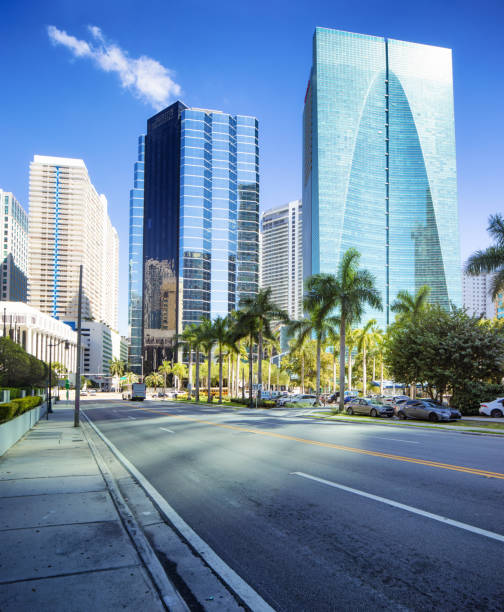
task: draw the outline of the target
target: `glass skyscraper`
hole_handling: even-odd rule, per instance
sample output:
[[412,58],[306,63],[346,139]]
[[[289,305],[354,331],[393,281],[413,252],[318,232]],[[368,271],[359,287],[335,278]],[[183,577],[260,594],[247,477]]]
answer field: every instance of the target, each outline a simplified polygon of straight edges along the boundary
[[306,93],[303,122],[303,221],[304,277],[320,272],[336,273],[342,254],[352,246],[361,253],[361,266],[373,272],[385,307],[383,313],[367,312],[366,316],[375,316],[383,326],[391,321],[390,307],[400,289],[414,292],[425,283],[431,287],[431,301],[447,307],[450,302],[461,305],[461,291],[451,50],[443,48],[317,27],[313,42],[313,64]]
[[143,248],[143,221],[144,199],[144,170],[145,136],[141,135],[138,139],[138,149],[137,160],[134,165],[134,185],[130,192],[129,244],[129,268],[128,321],[130,333],[129,362],[131,371],[138,375],[142,374],[142,274],[143,262],[142,258]]
[[143,313],[144,373],[156,369],[163,359],[171,359],[175,337],[188,324],[225,315],[237,308],[241,297],[257,294],[259,277],[259,201],[258,124],[256,118],[203,109],[189,108],[179,101],[149,119],[146,138],[143,255]]

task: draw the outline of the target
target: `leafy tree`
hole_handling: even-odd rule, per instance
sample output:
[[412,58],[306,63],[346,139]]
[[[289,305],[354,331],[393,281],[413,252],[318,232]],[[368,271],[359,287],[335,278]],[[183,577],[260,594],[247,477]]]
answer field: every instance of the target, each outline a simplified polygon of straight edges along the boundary
[[138,382],[139,378],[138,375],[130,371],[124,374],[125,377],[126,375],[126,383],[131,385],[132,384]]
[[448,392],[452,392],[452,404],[465,410],[474,408],[474,404],[468,406],[466,400],[468,389],[483,388],[489,383],[500,383],[504,372],[504,331],[496,331],[488,326],[480,325],[477,318],[469,316],[461,310],[454,308],[449,312],[438,306],[431,306],[414,321],[407,321],[400,327],[393,329],[386,346],[385,359],[395,379],[411,384],[417,381],[425,381],[429,395],[434,399],[441,399]]
[[307,280],[307,292],[305,300],[305,306],[320,307],[320,316],[324,318],[335,309],[339,309],[340,327],[340,402],[339,407],[340,411],[344,411],[345,359],[345,352],[347,327],[359,322],[363,314],[365,304],[381,311],[382,302],[379,292],[375,286],[375,277],[367,270],[359,268],[360,253],[355,249],[350,247],[343,255],[336,276],[329,274],[318,274],[311,277]]
[[7,336],[0,338],[0,385],[8,387],[22,387],[30,383],[30,358],[27,352]]
[[[291,349],[287,355],[282,358],[281,367],[279,374],[279,378],[285,380],[284,373],[288,374],[291,378],[295,376],[299,381],[304,377],[304,391],[316,389],[317,371],[317,344],[315,340],[306,339],[301,349],[295,350]],[[331,368],[332,356],[326,352],[321,352],[320,359],[320,380],[321,386],[326,386],[330,383],[331,375]],[[291,341],[291,348],[296,341]],[[281,384],[287,384],[291,381],[289,381]]]
[[119,359],[114,357],[113,359],[109,361],[109,371],[111,375],[115,378],[117,382],[115,385],[116,389],[119,387],[119,379],[123,376],[126,366],[126,365],[123,361]]
[[177,381],[177,385],[176,390],[179,391],[180,389],[180,381],[188,376],[188,367],[183,363],[179,362],[174,364],[171,370],[172,374],[176,377]]
[[494,241],[493,245],[484,250],[478,250],[468,259],[465,270],[468,274],[477,275],[483,272],[496,272],[491,282],[491,298],[495,300],[500,292],[504,291],[504,217],[500,214],[496,214],[489,217],[489,224],[487,230]]
[[186,326],[180,336],[180,342],[187,348],[188,354],[188,380],[189,398],[191,393],[193,385],[192,374],[192,370],[193,352],[195,349],[195,345],[197,341],[197,324],[193,323]]
[[263,342],[265,338],[271,339],[273,336],[271,329],[271,325],[273,321],[281,321],[287,323],[289,319],[287,312],[279,307],[271,301],[272,288],[268,288],[259,290],[255,297],[241,299],[240,308],[246,312],[248,316],[254,319],[258,343],[258,361],[259,365],[258,374],[258,391],[257,395],[259,402],[261,398],[262,378]]

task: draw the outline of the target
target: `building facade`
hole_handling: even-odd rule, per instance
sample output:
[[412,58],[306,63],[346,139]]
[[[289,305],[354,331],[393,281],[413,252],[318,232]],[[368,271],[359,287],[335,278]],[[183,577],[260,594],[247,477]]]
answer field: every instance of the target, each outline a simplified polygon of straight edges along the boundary
[[69,326],[26,304],[19,302],[0,301],[0,335],[9,337],[23,348],[30,354],[47,363],[50,361],[62,363],[67,369],[69,373],[75,373],[77,362],[77,335]]
[[1,289],[0,298],[4,301],[15,301],[26,302],[28,294],[28,216],[25,210],[12,194],[0,189],[0,204],[3,210],[3,246],[2,263],[0,271],[0,285]]
[[174,337],[187,325],[218,316],[225,316],[238,306],[240,299],[257,294],[259,282],[259,209],[258,124],[256,118],[203,109],[189,108],[179,101],[149,119],[145,144],[145,178],[143,256],[143,322],[144,372],[155,370],[163,359],[171,358]]
[[263,212],[261,219],[261,288],[271,288],[273,302],[278,306],[288,312],[290,319],[302,318],[303,274],[302,247],[302,205],[300,200],[295,200],[285,205]]
[[496,317],[497,313],[497,305],[491,296],[491,286],[493,274],[481,274],[476,276],[472,276],[464,273],[462,278],[463,286],[463,305],[469,315],[474,316],[483,317],[489,319]]
[[91,182],[84,162],[79,159],[52,157],[35,155],[30,167],[29,235],[30,242],[29,257],[29,304],[55,318],[77,319],[79,275],[79,266],[83,264],[83,293],[82,318],[104,322],[115,330],[118,325],[118,268],[119,246],[118,236],[108,217],[106,196],[99,195]]
[[130,334],[129,362],[131,371],[138,375],[142,375],[142,280],[143,258],[143,225],[144,203],[144,168],[145,146],[145,136],[141,135],[138,139],[138,149],[137,160],[134,165],[134,182],[133,187],[130,191],[129,247],[129,271],[128,322]]
[[422,284],[431,286],[431,301],[448,308],[450,302],[462,305],[459,245],[451,49],[322,28],[317,28],[313,39],[313,63],[305,99],[303,123],[303,177],[304,277],[320,272],[336,273],[343,253],[353,246],[361,253],[361,266],[373,272],[383,301],[384,312],[367,311],[366,316],[375,316],[382,326],[391,322],[390,307],[400,289],[415,292]]

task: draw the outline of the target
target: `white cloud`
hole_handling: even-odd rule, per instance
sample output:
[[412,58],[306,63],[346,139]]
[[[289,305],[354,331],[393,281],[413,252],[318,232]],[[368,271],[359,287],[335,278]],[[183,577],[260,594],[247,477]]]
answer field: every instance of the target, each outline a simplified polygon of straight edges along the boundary
[[141,56],[136,59],[129,57],[128,53],[115,44],[108,42],[103,35],[100,28],[96,26],[89,26],[89,30],[93,39],[91,43],[76,38],[53,26],[48,26],[48,35],[54,45],[60,44],[66,47],[77,57],[88,57],[93,59],[99,68],[107,72],[114,72],[118,74],[123,87],[129,89],[138,98],[151,105],[157,110],[164,108],[172,98],[179,96],[182,88],[173,80],[171,71],[155,60],[146,56]]

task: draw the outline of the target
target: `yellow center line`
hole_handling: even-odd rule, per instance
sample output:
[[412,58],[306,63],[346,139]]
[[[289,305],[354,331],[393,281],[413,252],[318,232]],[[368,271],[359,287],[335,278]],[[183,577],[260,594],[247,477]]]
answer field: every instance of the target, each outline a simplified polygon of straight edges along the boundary
[[346,446],[338,444],[307,439],[294,436],[233,425],[217,423],[188,416],[171,414],[157,410],[146,408],[141,408],[141,410],[179,419],[188,420],[197,423],[227,429],[251,433],[259,435],[293,441],[301,443],[354,453],[384,458],[399,461],[406,462],[455,471],[495,478],[504,480],[504,473],[495,472],[474,468],[415,458]]

